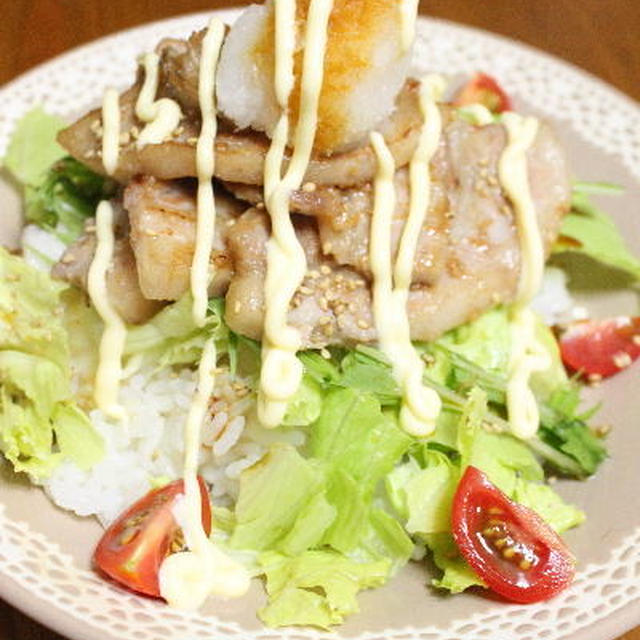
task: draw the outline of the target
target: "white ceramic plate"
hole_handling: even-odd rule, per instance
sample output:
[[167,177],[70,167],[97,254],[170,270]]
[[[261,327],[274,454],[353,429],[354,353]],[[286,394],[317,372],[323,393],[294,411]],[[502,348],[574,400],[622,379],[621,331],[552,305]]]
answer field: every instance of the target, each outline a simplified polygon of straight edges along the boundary
[[[361,611],[336,632],[338,637],[367,639],[478,640],[482,638],[519,640],[574,638],[598,640],[613,638],[640,621],[640,432],[638,428],[640,369],[636,366],[589,394],[606,402],[598,419],[616,425],[609,441],[612,457],[590,481],[559,483],[560,492],[588,512],[588,523],[566,536],[581,562],[574,586],[551,602],[528,606],[505,604],[477,594],[443,597],[425,586],[431,576],[424,566],[413,563],[386,587],[360,595]],[[191,614],[171,610],[159,602],[136,597],[105,583],[90,571],[89,557],[101,530],[95,522],[83,521],[53,507],[43,495],[0,463],[0,596],[61,633],[78,640],[220,640],[234,638],[306,638],[337,637],[307,629],[265,630],[254,615],[264,596],[259,582],[245,599],[228,602],[211,600],[203,611]],[[636,251],[640,254],[640,227],[638,183],[640,171],[640,110],[631,100],[575,68],[532,49],[492,35],[438,21],[420,19],[415,64],[417,72],[436,70],[451,76],[485,69],[498,77],[523,111],[532,111],[553,121],[569,152],[574,174],[584,179],[605,179],[627,186],[627,195],[606,203]],[[17,119],[35,103],[69,118],[97,104],[106,85],[124,88],[133,79],[136,55],[153,47],[160,37],[185,35],[207,24],[206,13],[159,22],[96,41],[37,68],[0,90],[0,157]],[[608,314],[624,311],[637,313],[637,299],[611,291],[611,274],[581,274],[578,279],[589,281],[588,303]],[[16,196],[6,182],[0,183],[1,229],[6,243],[18,208]],[[232,22],[235,12],[220,12],[221,18]]]

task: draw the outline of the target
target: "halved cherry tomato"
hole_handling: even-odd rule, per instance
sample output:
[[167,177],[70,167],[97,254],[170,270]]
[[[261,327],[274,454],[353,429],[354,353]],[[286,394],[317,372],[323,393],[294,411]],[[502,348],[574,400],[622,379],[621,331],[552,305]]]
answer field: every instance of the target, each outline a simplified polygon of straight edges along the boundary
[[477,468],[470,466],[465,471],[454,498],[452,514],[453,535],[461,553],[469,564],[491,589],[509,600],[521,603],[530,603],[545,600],[555,595],[571,583],[574,575],[574,558],[559,536],[532,510],[512,501],[488,480],[487,476]]
[[477,72],[468,83],[459,90],[453,100],[454,106],[461,106],[480,103],[489,109],[492,113],[501,113],[512,109],[512,104],[511,100],[507,94],[493,77],[483,73]]
[[633,318],[626,316],[600,320],[591,320],[575,322],[558,338],[563,362],[571,371],[578,372],[588,377],[608,377],[627,367],[640,356],[640,317]]
[[[174,500],[178,495],[184,493],[184,480],[179,480],[160,488],[152,490],[121,515],[107,530],[98,544],[93,557],[95,565],[103,572],[116,581],[133,590],[151,596],[160,597],[158,577],[160,566],[167,555],[182,550],[184,546],[183,534],[171,511]],[[201,497],[202,525],[208,536],[211,529],[211,510],[207,488],[202,478],[198,477]]]

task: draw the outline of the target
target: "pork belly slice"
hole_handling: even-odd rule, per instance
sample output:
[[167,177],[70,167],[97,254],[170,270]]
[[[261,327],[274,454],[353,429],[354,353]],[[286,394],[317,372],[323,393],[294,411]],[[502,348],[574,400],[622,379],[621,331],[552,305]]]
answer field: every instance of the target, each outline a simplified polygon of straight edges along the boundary
[[[512,255],[511,263],[516,265],[518,249],[512,209],[499,183],[498,163],[506,142],[506,132],[500,124],[478,127],[454,118],[446,122],[438,150],[430,166],[431,180],[430,206],[418,240],[412,280],[414,285],[435,285],[445,270],[455,263],[467,264],[478,251],[484,251],[498,263],[506,256]],[[333,259],[337,264],[352,267],[366,278],[370,279],[369,252],[370,222],[374,199],[373,186],[368,183],[348,189],[309,184],[292,194],[290,204],[293,212],[316,217],[323,254]],[[545,247],[548,252],[558,232],[562,219],[570,205],[570,187],[564,153],[548,125],[542,123],[534,143],[528,153],[529,179]],[[399,169],[395,176],[396,207],[392,227],[392,254],[395,258],[408,212],[410,197],[408,169]],[[262,207],[262,190],[256,186],[224,183],[236,197]]]
[[[143,294],[139,285],[135,259],[128,237],[128,226],[126,214],[120,205],[114,201],[115,223],[115,234],[113,262],[106,275],[108,297],[115,310],[125,322],[132,324],[144,323],[162,308],[163,304],[157,301],[147,299]],[[59,261],[52,269],[52,276],[70,283],[86,291],[87,287],[88,272],[94,257],[97,242],[95,232],[95,221],[91,218],[85,226],[85,231],[76,241],[69,246]]]
[[[138,149],[134,135],[145,125],[135,117],[135,103],[140,87],[139,82],[120,96],[121,130],[121,143],[117,170],[113,177],[125,185],[137,175],[150,175],[160,179],[169,179],[196,176],[195,147],[200,127],[200,118],[189,110],[173,135],[161,144],[150,144]],[[221,122],[215,145],[215,176],[221,180],[251,184],[262,184],[265,157],[271,142],[265,135],[248,130],[236,131],[227,123]],[[313,155],[304,180],[320,184],[348,187],[370,181],[375,175],[377,162],[372,148],[368,144],[349,151],[328,155]],[[422,120],[418,102],[418,83],[409,80],[396,100],[397,107],[386,123],[380,128],[399,167],[407,164],[416,146]],[[101,110],[97,108],[58,134],[58,141],[70,154],[96,172],[105,174],[100,155],[101,145]],[[175,95],[178,88],[164,82],[158,96]],[[288,163],[289,157],[287,153],[284,164]]]
[[[196,196],[197,183],[191,180],[183,181],[164,181],[149,177],[140,177],[131,182],[124,191],[124,207],[128,211],[131,230],[130,239],[136,261],[140,287],[145,297],[155,300],[178,300],[190,287],[190,271],[195,248],[197,209]],[[216,209],[214,248],[210,259],[214,276],[209,287],[209,296],[220,296],[226,292],[232,272],[232,265],[225,247],[224,238],[229,227],[247,207],[219,189],[215,191]]]

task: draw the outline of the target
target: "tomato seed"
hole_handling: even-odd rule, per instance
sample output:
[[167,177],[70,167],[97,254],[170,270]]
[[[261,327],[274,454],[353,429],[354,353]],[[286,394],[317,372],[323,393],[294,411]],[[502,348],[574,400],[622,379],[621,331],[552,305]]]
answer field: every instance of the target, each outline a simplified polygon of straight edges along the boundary
[[494,542],[494,546],[498,549],[502,549],[504,547],[508,545],[509,541],[507,538],[503,538],[499,539]]
[[139,530],[134,527],[129,527],[125,529],[119,539],[120,546],[124,546],[130,543],[135,537]]
[[532,566],[532,562],[528,560],[524,559],[519,563],[519,568],[524,571],[525,571],[529,570]]
[[175,553],[179,552],[185,549],[186,544],[182,530],[178,530],[175,534],[170,546],[170,552]]
[[603,376],[602,375],[597,373],[593,373],[588,376],[588,381],[590,385],[595,386],[599,384],[603,380]]
[[616,367],[621,369],[625,368],[631,365],[632,361],[631,356],[626,352],[622,351],[617,353],[613,356],[613,361]]

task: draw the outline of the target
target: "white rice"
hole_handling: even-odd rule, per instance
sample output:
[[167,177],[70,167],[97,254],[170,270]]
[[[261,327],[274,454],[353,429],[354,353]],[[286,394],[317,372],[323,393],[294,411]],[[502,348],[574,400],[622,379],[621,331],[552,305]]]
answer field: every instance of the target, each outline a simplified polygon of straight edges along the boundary
[[577,317],[583,311],[576,304],[567,287],[567,274],[560,268],[547,266],[545,270],[541,288],[531,304],[532,308],[542,317],[545,323],[549,326],[566,323]]
[[[181,476],[184,450],[183,430],[195,386],[195,372],[186,367],[182,371],[142,369],[123,382],[120,391],[120,401],[128,413],[127,425],[114,422],[97,409],[90,412],[90,419],[105,441],[106,456],[89,471],[82,471],[71,463],[61,464],[45,482],[45,489],[55,503],[82,516],[96,515],[104,524],[110,523],[126,508],[157,484]],[[255,395],[248,391],[243,381],[231,381],[228,371],[218,372],[210,416],[202,427],[200,462],[200,473],[212,487],[211,496],[217,504],[230,506],[238,493],[240,473],[260,459],[271,442],[285,441],[297,446],[303,444],[306,436],[300,431],[290,429],[267,431],[259,425],[255,413]]]
[[66,248],[66,245],[61,240],[51,233],[34,224],[30,224],[24,227],[22,234],[22,242],[23,256],[27,264],[43,271],[49,271],[50,267],[60,259]]

